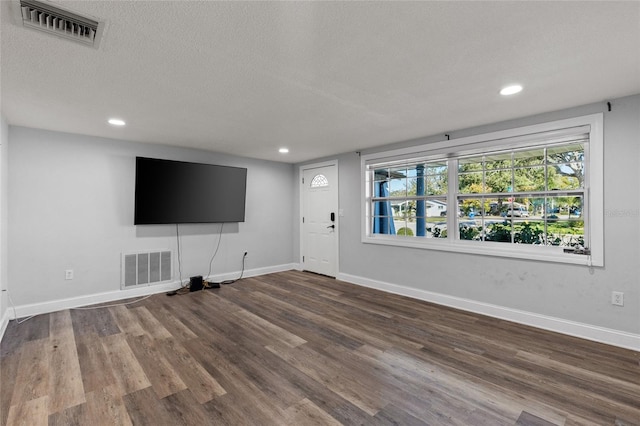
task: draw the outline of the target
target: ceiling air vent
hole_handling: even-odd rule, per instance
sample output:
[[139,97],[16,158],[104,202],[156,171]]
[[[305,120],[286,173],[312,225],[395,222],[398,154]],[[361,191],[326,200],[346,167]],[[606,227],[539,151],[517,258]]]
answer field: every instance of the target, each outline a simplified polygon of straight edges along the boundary
[[91,17],[83,16],[59,7],[53,3],[49,2],[32,0],[19,0],[22,23],[26,27],[42,31],[97,48],[103,31],[104,23],[97,20]]

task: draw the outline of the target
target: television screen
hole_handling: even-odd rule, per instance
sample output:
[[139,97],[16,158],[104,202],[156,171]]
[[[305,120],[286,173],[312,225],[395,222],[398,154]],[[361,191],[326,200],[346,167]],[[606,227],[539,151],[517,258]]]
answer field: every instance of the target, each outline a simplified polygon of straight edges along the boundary
[[232,222],[245,222],[246,181],[247,169],[234,167],[157,159],[141,157],[136,157],[135,203],[134,218],[134,225],[147,224],[213,223]]

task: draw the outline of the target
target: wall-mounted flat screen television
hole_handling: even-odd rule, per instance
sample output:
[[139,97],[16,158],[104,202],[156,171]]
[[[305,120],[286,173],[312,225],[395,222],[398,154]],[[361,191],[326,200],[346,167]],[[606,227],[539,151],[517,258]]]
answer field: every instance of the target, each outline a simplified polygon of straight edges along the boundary
[[247,169],[243,168],[140,157],[136,157],[135,201],[134,225],[151,224],[214,223],[233,222],[245,222],[246,183]]

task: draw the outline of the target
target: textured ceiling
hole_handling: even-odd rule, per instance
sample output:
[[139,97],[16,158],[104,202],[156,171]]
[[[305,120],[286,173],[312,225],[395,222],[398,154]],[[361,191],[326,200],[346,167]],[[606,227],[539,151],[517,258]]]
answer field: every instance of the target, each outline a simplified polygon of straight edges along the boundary
[[[222,2],[168,1],[63,1],[57,3],[108,22],[98,50],[21,27],[14,18],[15,1],[1,1],[1,107],[9,124],[128,140],[198,148],[270,160],[297,162],[429,135],[640,93],[640,2]],[[525,91],[508,99],[498,95],[499,88],[514,81],[523,84]],[[105,122],[114,115],[128,121],[124,128],[113,128]],[[287,145],[291,152],[283,157],[276,149]]]

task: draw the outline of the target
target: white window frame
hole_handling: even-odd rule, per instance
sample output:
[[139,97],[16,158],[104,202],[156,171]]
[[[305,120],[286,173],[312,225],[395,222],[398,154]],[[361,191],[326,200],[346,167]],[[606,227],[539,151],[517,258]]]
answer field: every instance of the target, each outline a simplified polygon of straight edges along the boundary
[[[367,243],[474,254],[602,267],[604,263],[604,155],[603,113],[560,120],[455,139],[392,150],[365,154],[361,156],[361,242]],[[381,163],[418,157],[444,157],[473,152],[481,153],[496,147],[518,147],[541,133],[562,135],[575,128],[584,128],[589,135],[588,156],[585,160],[585,178],[584,209],[588,211],[588,224],[585,222],[585,231],[590,237],[590,255],[567,253],[560,247],[484,242],[480,244],[473,241],[458,240],[457,232],[450,232],[446,238],[427,238],[398,236],[372,233],[369,221],[372,195],[367,168],[369,164]],[[457,210],[456,194],[449,190],[447,195],[448,211],[453,212]],[[457,215],[447,215],[447,229],[457,229]],[[457,168],[449,167],[450,174],[449,185],[453,185],[451,177],[455,173],[457,183]]]

